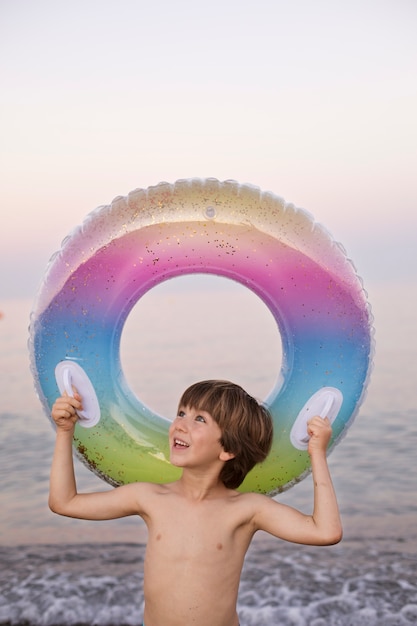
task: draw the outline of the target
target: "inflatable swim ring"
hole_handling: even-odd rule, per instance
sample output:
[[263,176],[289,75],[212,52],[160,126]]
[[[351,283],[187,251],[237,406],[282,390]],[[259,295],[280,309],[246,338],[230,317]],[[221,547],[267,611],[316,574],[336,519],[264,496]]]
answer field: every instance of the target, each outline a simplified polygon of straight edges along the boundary
[[240,489],[275,494],[298,482],[310,471],[305,422],[311,414],[327,414],[334,422],[330,450],[341,440],[356,414],[364,396],[371,367],[373,346],[372,317],[363,286],[343,249],[307,213],[258,188],[229,181],[191,179],[136,190],[89,214],[82,225],[65,239],[61,249],[51,259],[31,315],[29,348],[36,389],[48,417],[59,388],[85,385],[90,413],[76,425],[74,444],[78,456],[95,473],[113,485],[137,481],[163,482],[178,479],[178,469],[169,464],[168,435],[169,420],[153,413],[127,386],[120,360],[120,338],[128,314],[144,293],[163,281],[181,275],[197,273],[213,274],[233,279],[256,293],[273,313],[281,335],[283,352],[282,367],[274,389],[266,400],[274,419],[274,443],[268,459],[249,474]]

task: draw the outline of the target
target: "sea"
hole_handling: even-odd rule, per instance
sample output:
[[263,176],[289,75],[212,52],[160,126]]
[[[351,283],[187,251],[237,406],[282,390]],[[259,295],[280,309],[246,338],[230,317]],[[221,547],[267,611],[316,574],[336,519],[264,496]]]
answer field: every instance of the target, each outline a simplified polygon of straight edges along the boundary
[[[329,463],[338,496],[345,534],[340,544],[329,547],[306,547],[283,542],[263,534],[255,537],[247,555],[241,581],[238,609],[241,626],[391,626],[417,624],[417,383],[416,379],[417,345],[415,326],[417,285],[386,284],[367,289],[374,317],[376,345],[373,370],[364,402],[345,438],[330,454]],[[32,299],[0,301],[0,626],[135,626],[142,623],[143,602],[142,585],[146,530],[140,519],[94,522],[65,519],[51,513],[47,507],[48,478],[55,434],[36,394],[29,365],[28,328]],[[144,403],[167,417],[174,416],[178,399],[186,385],[203,378],[228,378],[243,385],[252,394],[263,400],[275,383],[281,363],[281,339],[269,309],[245,288],[220,278],[194,277],[194,281],[176,278],[146,294],[134,307],[124,328],[121,346],[122,363],[128,382]],[[312,507],[311,476],[275,498],[309,513]],[[111,488],[77,461],[76,472],[80,491]]]

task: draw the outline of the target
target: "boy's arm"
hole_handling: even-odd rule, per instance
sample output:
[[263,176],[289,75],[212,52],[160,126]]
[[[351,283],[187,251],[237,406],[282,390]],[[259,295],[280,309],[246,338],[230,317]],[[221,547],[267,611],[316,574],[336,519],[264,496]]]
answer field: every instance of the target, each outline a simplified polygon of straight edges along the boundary
[[336,543],[340,541],[342,537],[342,526],[340,516],[339,508],[327,461],[326,450],[331,437],[332,431],[330,421],[326,418],[315,417],[309,422],[308,429],[310,437],[308,450],[310,455],[312,472],[314,495],[314,505],[312,519],[316,528],[321,530],[325,536],[327,535],[329,539],[329,543]]
[[312,515],[306,515],[290,507],[281,504],[269,498],[264,498],[255,515],[254,520],[256,529],[263,530],[283,539],[294,542],[315,545],[327,545],[338,543],[342,537],[342,528],[339,509],[327,462],[326,451],[332,432],[329,420],[315,417],[308,423],[308,430],[310,437],[308,450],[311,458],[312,474],[314,489],[314,506]]
[[52,463],[50,477],[49,506],[53,512],[70,517],[94,520],[114,519],[119,517],[140,513],[137,501],[138,486],[129,485],[108,491],[89,494],[78,494],[76,484],[73,461],[72,444],[75,424],[77,420],[76,409],[82,408],[80,396],[76,392],[74,397],[65,395],[57,399],[52,409],[52,416],[57,428],[55,448]]

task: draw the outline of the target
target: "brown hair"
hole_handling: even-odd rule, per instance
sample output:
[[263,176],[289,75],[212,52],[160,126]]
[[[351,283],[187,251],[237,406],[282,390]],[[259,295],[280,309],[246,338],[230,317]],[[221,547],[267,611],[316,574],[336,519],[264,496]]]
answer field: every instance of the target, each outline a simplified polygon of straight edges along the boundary
[[184,392],[178,405],[206,411],[211,415],[222,431],[220,442],[226,452],[233,453],[234,457],[226,462],[220,474],[220,478],[227,488],[234,489],[240,485],[249,471],[258,463],[264,461],[272,446],[273,428],[272,418],[267,408],[246,392],[242,387],[228,381],[218,380],[208,380],[193,384]]

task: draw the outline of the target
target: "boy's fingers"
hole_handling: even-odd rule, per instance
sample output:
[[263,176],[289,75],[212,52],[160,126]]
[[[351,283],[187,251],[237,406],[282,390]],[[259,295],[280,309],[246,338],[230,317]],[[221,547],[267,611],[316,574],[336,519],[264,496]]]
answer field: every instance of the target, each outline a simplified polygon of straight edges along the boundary
[[66,390],[63,391],[62,396],[63,397],[68,398],[73,397],[77,399],[79,401],[81,401],[81,397],[76,387],[72,386],[73,394],[74,395],[69,395]]
[[66,394],[57,399],[54,404],[52,410],[52,416],[55,420],[58,419],[71,419],[73,418],[78,419],[77,410],[82,409],[81,401],[74,397],[70,396]]
[[312,427],[316,426],[317,428],[330,426],[330,421],[328,417],[323,418],[319,416],[316,416],[309,420],[307,424]]
[[329,442],[331,438],[332,430],[330,420],[327,418],[322,418],[319,416],[314,416],[308,423],[308,433],[310,437],[309,445],[309,449],[310,453],[313,449],[319,448],[326,449]]

